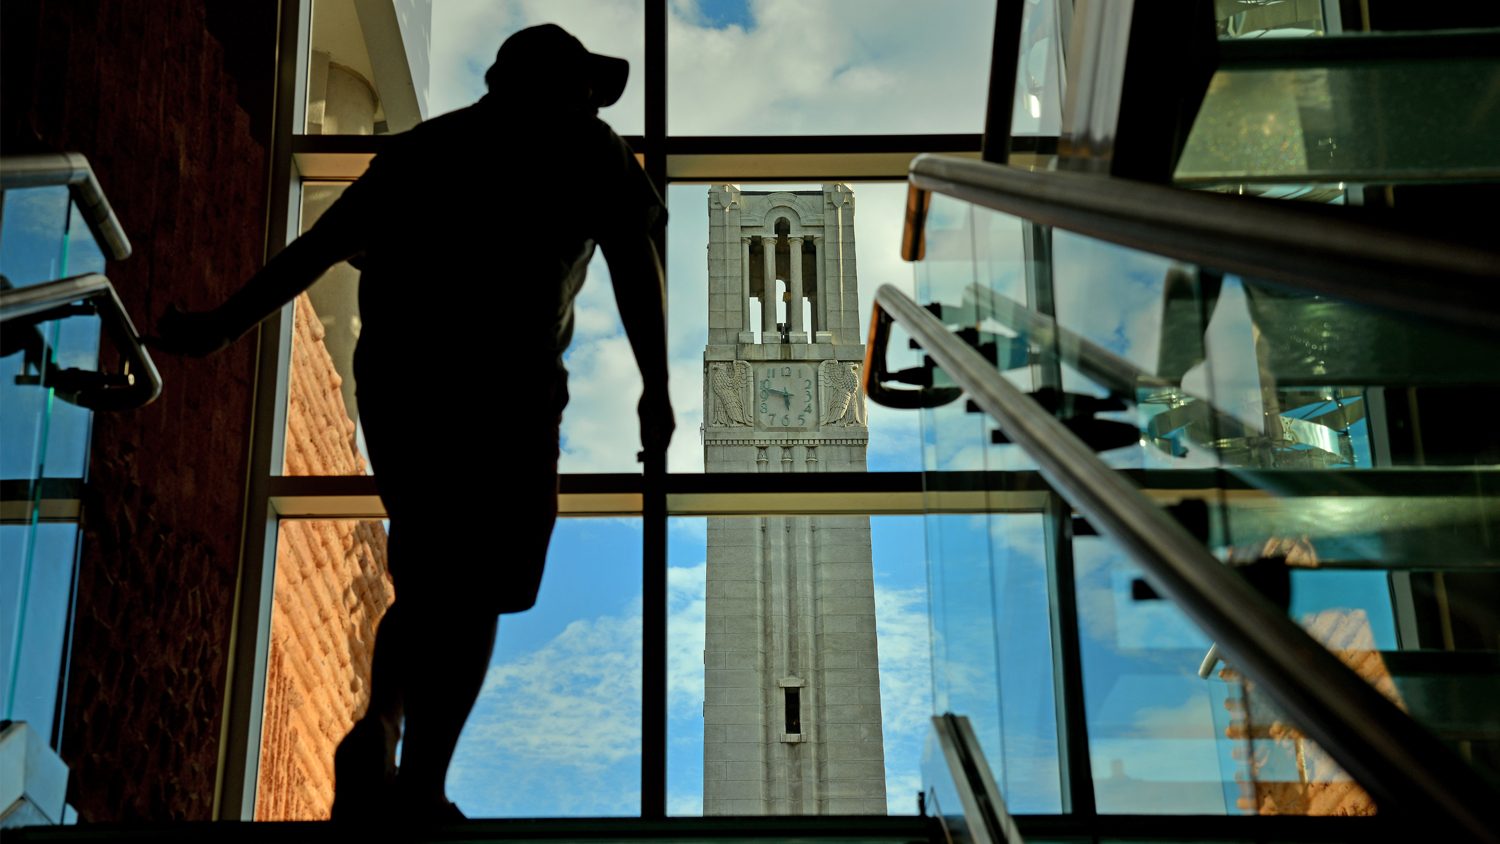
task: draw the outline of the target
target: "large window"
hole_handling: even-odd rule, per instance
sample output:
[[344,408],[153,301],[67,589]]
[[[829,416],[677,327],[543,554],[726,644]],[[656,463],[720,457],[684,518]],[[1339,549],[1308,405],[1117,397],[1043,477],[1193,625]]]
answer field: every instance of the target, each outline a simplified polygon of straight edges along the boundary
[[[916,415],[869,406],[857,413],[869,436],[858,456],[879,481],[841,470],[829,447],[818,479],[703,470],[707,368],[710,193],[729,184],[748,194],[816,192],[835,185],[858,205],[846,268],[859,287],[839,348],[855,364],[878,285],[912,289],[912,270],[899,260],[905,171],[912,157],[926,150],[978,154],[994,12],[984,6],[918,12],[898,4],[795,7],[751,3],[591,2],[546,3],[308,0],[282,37],[299,82],[281,101],[293,130],[276,139],[286,170],[286,239],[311,226],[396,131],[477,100],[497,46],[512,32],[543,21],[561,24],[594,51],[630,60],[631,80],[620,102],[600,114],[631,143],[670,207],[665,240],[672,392],[679,423],[664,475],[642,470],[634,412],[640,384],[603,263],[597,255],[577,304],[575,339],[567,355],[571,399],[562,432],[562,509],[538,606],[503,621],[489,680],[454,763],[449,791],[472,816],[676,815],[705,813],[705,762],[705,737],[705,638],[710,590],[739,590],[706,579],[711,540],[752,524],[849,539],[852,547],[823,555],[848,572],[867,568],[860,585],[838,580],[824,595],[839,647],[827,696],[807,665],[776,681],[779,750],[810,753],[819,712],[878,712],[871,727],[841,721],[836,757],[872,787],[853,796],[865,812],[915,812],[921,742],[931,708],[926,584],[920,521],[884,515],[921,512],[922,447]],[[226,816],[317,818],[329,795],[288,795],[293,763],[326,777],[326,755],[362,702],[357,682],[328,713],[295,710],[329,703],[293,689],[287,626],[305,618],[328,574],[316,562],[329,556],[371,588],[335,595],[368,622],[382,612],[390,590],[375,574],[384,553],[384,527],[353,386],[352,351],[360,333],[356,270],[341,265],[282,315],[280,344],[266,344],[272,401],[262,402],[257,489],[267,520],[266,538],[250,553],[265,561],[262,578],[245,591],[246,673],[230,721],[243,758],[231,761]],[[370,631],[363,623],[320,631],[343,673],[358,674]],[[435,460],[486,447],[482,425],[462,425]],[[280,717],[326,733],[293,761]],[[777,451],[770,469],[805,465],[808,448]],[[807,270],[808,344],[814,342],[815,271]],[[500,508],[504,478],[475,474]],[[870,637],[868,666],[850,643],[857,630]],[[825,243],[806,235],[807,267]],[[785,262],[789,233],[770,227]],[[842,683],[869,670],[870,688]],[[902,350],[893,365],[912,365],[918,356]],[[797,792],[771,785],[768,802]]]

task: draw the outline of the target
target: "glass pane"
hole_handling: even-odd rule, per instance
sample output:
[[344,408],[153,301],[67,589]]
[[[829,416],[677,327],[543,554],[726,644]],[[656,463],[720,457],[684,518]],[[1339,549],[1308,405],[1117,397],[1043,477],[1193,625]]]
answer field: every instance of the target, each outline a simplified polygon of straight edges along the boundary
[[[639,753],[641,686],[640,520],[633,519],[559,520],[536,606],[527,612],[503,616],[485,682],[449,770],[448,794],[470,817],[629,816],[639,813]],[[256,813],[256,820],[326,819],[333,795],[332,758],[336,745],[368,702],[368,670],[376,627],[394,595],[386,573],[386,533],[382,521],[282,521],[280,531]]]
[[[359,417],[353,364],[354,352],[362,326],[358,304],[359,272],[345,262],[334,266],[297,301],[289,384],[288,423],[283,473],[290,475],[347,475],[372,472]],[[574,336],[563,360],[569,371],[569,405],[564,414],[560,470],[564,472],[640,472],[637,405],[642,382],[616,309],[606,262],[596,251],[574,306]],[[345,189],[348,183],[304,183],[301,227],[305,232]],[[497,359],[483,363],[486,373],[495,374],[507,364],[497,348]],[[509,373],[516,384],[532,384],[537,373]],[[442,360],[441,366],[468,366],[474,362]],[[692,432],[679,430],[677,444],[692,438]],[[455,417],[455,430],[466,430]]]
[[[96,316],[83,315],[26,326],[10,326],[4,346],[5,357],[0,360],[0,430],[0,479],[82,478],[85,472],[92,413],[56,397],[51,389],[58,370],[75,369],[94,372],[98,366],[100,320]],[[0,223],[0,273],[11,287],[25,287],[71,276],[104,271],[105,261],[78,209],[72,204],[66,187],[11,190],[4,193],[3,219]]]
[[78,526],[74,523],[43,523],[35,525],[0,525],[0,708],[0,719],[28,722],[37,733],[50,741],[53,735],[66,662],[66,645],[71,626],[74,578],[76,569]]
[[1319,36],[1340,32],[1339,3],[1324,0],[1286,0],[1268,3],[1255,0],[1214,0],[1218,36],[1223,39],[1288,38]]
[[1056,137],[1061,133],[1062,91],[1066,74],[1063,61],[1068,31],[1064,16],[1071,13],[1071,4],[1056,0],[1032,0],[1024,5],[1016,80],[1016,95],[1013,110],[1011,132],[1015,136],[1034,135]]
[[676,135],[809,135],[869,133],[977,133],[982,131],[994,15],[994,4],[949,4],[939,13],[923,5],[897,2],[829,2],[788,7],[733,1],[669,4],[668,39],[669,132]]
[[514,32],[536,24],[557,23],[573,34],[592,52],[624,58],[631,63],[631,75],[621,99],[599,115],[623,135],[643,132],[644,12],[640,0],[607,0],[603,2],[556,0],[535,7],[503,0],[392,0],[362,4],[351,0],[314,0],[308,72],[307,133],[363,135],[405,131],[422,120],[472,104],[486,93],[484,76],[502,42]]
[[1214,74],[1174,176],[1179,183],[1270,182],[1374,183],[1447,181],[1468,183],[1494,179],[1500,172],[1500,152],[1492,140],[1500,126],[1500,109],[1487,95],[1500,81],[1500,63],[1492,59],[1454,59],[1445,61],[1391,60],[1374,63],[1348,63],[1329,68],[1299,69],[1226,68]]
[[[679,425],[667,461],[673,472],[713,471],[778,471],[781,465],[764,468],[760,462],[780,459],[760,446],[786,441],[794,448],[810,448],[805,471],[913,471],[920,467],[916,416],[872,405],[842,387],[846,373],[858,381],[875,287],[888,282],[910,292],[910,271],[898,254],[905,194],[904,184],[828,184],[788,185],[671,185],[667,197],[672,210],[668,229],[669,345],[672,397]],[[767,286],[766,241],[773,242],[775,259]],[[894,369],[912,358],[897,351],[890,359]],[[776,302],[776,312],[765,314],[761,300]],[[800,290],[800,307],[789,310],[787,305]],[[788,372],[772,371],[772,360]]]
[[[1193,266],[1060,231],[1036,229],[1024,262],[1008,259],[1028,275],[1028,299],[996,282],[977,235],[995,213],[936,196],[929,225],[928,258],[919,272],[951,325],[981,327],[990,319],[1025,343],[1035,383],[1060,383],[1058,414],[1112,466],[1144,471],[1137,478],[1220,559],[1234,567],[1326,648],[1481,768],[1500,764],[1495,714],[1469,705],[1500,679],[1496,644],[1500,588],[1494,530],[1500,442],[1472,413],[1500,388],[1496,338]],[[1365,811],[1317,794],[1353,794],[1345,777],[1235,673],[1195,676],[1208,643],[1145,586],[1111,547],[1078,520],[1079,598],[1084,627],[1090,734],[1101,811],[1290,812]],[[947,407],[927,413],[929,468],[996,468],[1005,462],[976,460],[985,442],[974,424]],[[1252,721],[1217,721],[1225,701],[1248,700]],[[1145,726],[1160,716],[1178,732],[1156,737]],[[1245,764],[1224,749],[1226,739],[1243,746]],[[1236,776],[1266,788],[1238,791]]]
[[69,190],[65,185],[48,187],[7,190],[3,192],[3,213],[0,217],[0,273],[16,288],[66,277],[66,271],[71,205]]
[[934,712],[968,716],[1009,811],[1022,814],[1060,813],[1063,803],[1052,636],[1041,515],[1020,513],[979,515],[930,513],[926,519],[929,588],[932,596]]
[[669,533],[669,812],[674,815],[845,814],[911,814],[916,812],[921,750],[931,712],[927,602],[920,521],[911,517],[766,517],[673,518]]
[[[1377,811],[1373,799],[1239,673],[1227,667],[1201,678],[1199,668],[1211,642],[1170,602],[1142,598],[1135,584],[1136,570],[1101,539],[1075,539],[1088,726],[1098,811],[1125,814],[1245,814],[1368,815]],[[1310,629],[1331,628],[1370,649],[1392,629],[1388,606],[1382,618],[1347,608],[1347,600],[1359,587],[1348,579],[1342,584],[1324,583],[1326,592],[1303,600],[1335,605],[1322,610]]]
[[279,526],[255,813],[255,820],[326,820],[333,800],[333,751],[368,702],[369,668],[377,625],[393,598],[386,570],[386,528],[381,521],[326,520],[282,521]]

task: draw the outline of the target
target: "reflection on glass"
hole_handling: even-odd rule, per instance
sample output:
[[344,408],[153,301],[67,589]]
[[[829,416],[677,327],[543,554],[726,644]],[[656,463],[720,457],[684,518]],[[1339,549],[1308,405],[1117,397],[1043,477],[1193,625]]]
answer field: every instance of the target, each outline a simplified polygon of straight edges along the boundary
[[[1500,385],[1495,338],[1236,276],[1037,226],[934,195],[918,274],[923,301],[939,303],[950,328],[975,330],[999,368],[1020,384],[1059,384],[1070,400],[1053,406],[1065,425],[1114,467],[1149,470],[1138,479],[1171,509],[1210,551],[1242,574],[1316,641],[1480,768],[1500,770],[1495,713],[1473,706],[1495,688],[1500,577],[1495,566],[1496,429],[1482,420]],[[1075,559],[1089,749],[1100,812],[1365,814],[1375,810],[1367,795],[1236,671],[1173,604],[1156,598],[1117,549],[1076,519]],[[934,617],[941,655],[943,617],[968,604],[966,635],[1017,612],[979,599],[979,580],[946,583],[962,560],[976,579],[1001,546],[983,544],[978,517],[930,516]],[[923,413],[930,490],[947,469],[1004,469],[1015,446],[989,446],[986,430],[954,406]],[[1007,637],[1001,645],[959,649],[1004,673]],[[970,712],[989,755],[1002,759],[996,727]],[[969,708],[1004,712],[1003,683]]]
[[[1371,798],[1232,667],[1213,668],[1199,676],[1210,641],[1171,603],[1141,596],[1136,570],[1102,540],[1078,539],[1074,541],[1087,718],[1096,800],[1100,813],[1141,814],[1373,814]],[[1337,628],[1341,654],[1369,653],[1375,642],[1367,613],[1340,607],[1313,614],[1310,627],[1316,634]]]
[[769,517],[673,518],[669,533],[669,716],[668,797],[670,814],[908,814],[916,811],[920,754],[931,709],[927,604],[920,521],[909,517]]
[[516,30],[542,23],[557,23],[579,38],[589,51],[628,59],[633,71],[620,101],[600,114],[620,134],[640,134],[643,126],[643,4],[636,0],[593,2],[553,0],[534,9],[501,0],[394,0],[384,3],[362,3],[351,0],[315,0],[313,8],[307,83],[306,133],[360,135],[393,133],[408,130],[424,119],[470,105],[486,93],[483,73],[493,62],[500,44]]
[[1264,2],[1260,0],[1215,0],[1214,7],[1218,36],[1223,39],[1292,38],[1336,34],[1341,32],[1339,7],[1324,0],[1283,0],[1279,2]]
[[[563,520],[554,531],[540,595],[533,610],[503,617],[487,677],[449,770],[448,795],[471,817],[609,816],[638,814],[641,679],[640,522],[632,519]],[[381,521],[283,521],[280,527],[256,810],[256,820],[326,819],[332,798],[332,756],[335,746],[368,702],[368,671],[376,626],[394,596],[386,572],[386,533]],[[462,565],[503,565],[505,534],[500,525],[489,543],[499,557],[458,563]],[[455,525],[456,531],[482,529],[474,525]]]
[[[0,360],[0,433],[0,479],[79,478],[84,477],[92,412],[57,399],[50,386],[58,369],[97,370],[100,322],[97,316],[82,315],[28,326],[10,326],[4,347],[5,357]],[[78,275],[103,272],[106,260],[64,186],[5,191],[0,230],[0,274],[10,287],[24,287]]]
[[982,131],[986,73],[995,16],[993,4],[952,4],[937,13],[916,3],[860,2],[806,4],[791,11],[773,5],[672,3],[668,8],[668,45],[669,131],[679,135],[805,135],[859,133],[973,133]]
[[1500,170],[1500,154],[1492,140],[1500,123],[1500,108],[1486,98],[1500,76],[1500,61],[1454,59],[1438,62],[1393,60],[1315,69],[1224,69],[1214,74],[1174,176],[1179,183],[1253,182],[1338,182],[1485,181]]
[[1062,87],[1066,74],[1063,62],[1072,4],[1053,0],[1031,0],[1024,5],[1011,130],[1013,135],[1035,135],[1057,137],[1061,132]]
[[1046,563],[1042,546],[1042,520],[1039,514],[928,515],[926,519],[933,630],[934,710],[968,716],[1010,811],[1018,813],[1056,813],[1062,811],[1062,787]]
[[[54,744],[66,663],[65,645],[72,621],[72,596],[78,529],[75,523],[39,523],[43,478],[85,478],[92,413],[67,401],[55,388],[64,370],[94,371],[98,365],[100,321],[97,316],[83,315],[31,324],[12,322],[5,328],[0,366],[0,481],[20,482],[6,485],[6,495],[24,499],[23,519],[0,528],[0,652],[0,719],[28,721],[41,736]],[[0,217],[0,285],[7,289],[36,285],[72,276],[104,271],[104,258],[65,186],[5,190]]]
[[[670,207],[667,264],[669,290],[668,345],[673,404],[678,416],[678,433],[667,456],[670,471],[703,472],[706,447],[733,446],[742,449],[725,457],[738,468],[712,464],[709,471],[778,471],[781,466],[761,467],[756,446],[801,432],[790,445],[811,448],[807,471],[916,470],[920,464],[916,415],[872,405],[846,387],[859,380],[875,287],[889,283],[909,290],[910,271],[898,254],[905,190],[903,185],[826,183],[791,185],[671,185],[667,195]],[[773,378],[762,386],[768,361],[808,368],[794,416],[789,387]],[[891,368],[912,365],[918,358],[892,344]],[[783,418],[769,419],[773,406],[781,408]],[[765,453],[766,461],[779,460],[780,454]],[[765,416],[759,415],[762,398],[767,400]]]
[[44,523],[32,525],[0,525],[0,719],[28,722],[41,737],[57,745],[55,731],[67,658],[66,645],[72,618],[74,577],[76,569],[78,526],[73,523]]

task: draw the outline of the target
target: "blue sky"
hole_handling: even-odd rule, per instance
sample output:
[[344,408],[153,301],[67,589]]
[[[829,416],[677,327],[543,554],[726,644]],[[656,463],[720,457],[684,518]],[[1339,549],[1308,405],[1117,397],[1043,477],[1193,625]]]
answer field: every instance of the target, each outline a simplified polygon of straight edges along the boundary
[[[697,7],[698,19],[705,26],[716,29],[723,29],[733,25],[748,30],[754,26],[754,20],[752,16],[749,2],[745,0],[698,0]],[[679,9],[685,7],[687,3],[677,4]]]

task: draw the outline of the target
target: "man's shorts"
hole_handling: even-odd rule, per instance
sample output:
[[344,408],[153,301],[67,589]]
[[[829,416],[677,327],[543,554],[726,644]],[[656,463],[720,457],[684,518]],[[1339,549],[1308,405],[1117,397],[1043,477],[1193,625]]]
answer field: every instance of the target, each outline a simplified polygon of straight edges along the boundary
[[359,391],[359,414],[377,486],[390,521],[387,559],[397,600],[462,610],[480,609],[498,614],[525,611],[535,603],[557,510],[560,403],[566,403],[566,387],[534,405],[540,419],[500,419],[440,393],[418,402],[405,395],[389,399],[372,390]]

